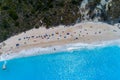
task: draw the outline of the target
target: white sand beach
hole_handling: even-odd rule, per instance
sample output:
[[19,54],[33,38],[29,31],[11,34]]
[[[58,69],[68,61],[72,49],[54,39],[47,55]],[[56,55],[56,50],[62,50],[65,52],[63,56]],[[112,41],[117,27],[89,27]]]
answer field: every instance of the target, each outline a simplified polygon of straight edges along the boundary
[[86,22],[84,23],[80,23],[73,26],[63,26],[63,25],[55,27],[48,29],[41,27],[37,29],[32,29],[30,30],[14,36],[1,43],[0,44],[0,53],[3,54],[8,54],[17,53],[23,50],[28,50],[32,48],[36,48],[39,47],[43,48],[46,47],[62,45],[74,43],[85,43],[89,44],[96,43],[102,43],[103,41],[107,41],[120,39],[120,31],[119,27],[110,25],[105,23],[99,22]]

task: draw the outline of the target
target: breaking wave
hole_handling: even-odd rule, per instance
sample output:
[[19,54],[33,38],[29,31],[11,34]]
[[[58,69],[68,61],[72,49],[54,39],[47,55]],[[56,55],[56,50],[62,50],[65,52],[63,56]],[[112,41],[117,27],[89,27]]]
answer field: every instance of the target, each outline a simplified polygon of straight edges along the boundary
[[39,47],[37,48],[33,48],[25,50],[23,50],[17,53],[3,54],[0,56],[0,61],[3,61],[12,59],[21,57],[25,57],[38,55],[47,54],[54,54],[55,52],[70,51],[80,49],[93,49],[98,47],[101,48],[108,46],[112,46],[116,45],[120,47],[120,40],[113,40],[109,41],[105,41],[101,43],[97,42],[91,44],[81,43],[75,43],[63,45],[58,46],[54,46],[43,48]]

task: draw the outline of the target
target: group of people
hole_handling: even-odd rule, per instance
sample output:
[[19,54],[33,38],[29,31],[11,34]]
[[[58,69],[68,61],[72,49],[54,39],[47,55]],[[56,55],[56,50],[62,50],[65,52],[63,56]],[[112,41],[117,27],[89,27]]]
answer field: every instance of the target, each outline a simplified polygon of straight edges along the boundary
[[[81,34],[80,35],[81,31],[79,31],[79,35],[78,36],[78,32],[73,31],[75,32],[68,32],[64,30],[62,31],[60,31],[49,33],[46,32],[45,34],[41,34],[36,36],[35,35],[23,37],[24,38],[19,38],[18,41],[26,40],[24,41],[29,40],[33,40],[33,42],[37,42],[38,38],[40,40],[62,40],[70,38],[74,38],[72,39],[75,40],[79,38]],[[20,46],[19,42],[18,44],[17,42],[16,46]],[[25,42],[25,44],[26,44],[26,43]]]

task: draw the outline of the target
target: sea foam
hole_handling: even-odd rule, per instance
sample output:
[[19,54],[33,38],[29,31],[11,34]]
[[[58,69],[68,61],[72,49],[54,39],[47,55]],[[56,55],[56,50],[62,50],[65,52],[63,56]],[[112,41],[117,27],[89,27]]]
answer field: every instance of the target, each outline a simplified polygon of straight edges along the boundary
[[66,44],[64,45],[54,46],[42,48],[41,47],[28,49],[27,50],[23,50],[17,53],[2,54],[0,57],[0,61],[4,61],[16,58],[23,57],[33,56],[38,55],[47,54],[51,54],[56,52],[69,51],[75,50],[78,49],[93,49],[97,47],[103,48],[103,47],[116,45],[120,47],[120,39],[118,40],[114,40],[99,42],[95,42],[90,44],[84,43],[76,43]]

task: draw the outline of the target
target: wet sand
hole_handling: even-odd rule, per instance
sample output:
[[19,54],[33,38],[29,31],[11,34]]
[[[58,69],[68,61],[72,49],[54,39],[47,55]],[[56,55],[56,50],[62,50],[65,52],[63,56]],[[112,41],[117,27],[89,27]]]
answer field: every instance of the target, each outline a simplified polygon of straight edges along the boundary
[[72,43],[86,43],[90,44],[95,43],[100,43],[104,41],[106,41],[120,39],[120,30],[117,26],[113,26],[108,24],[99,22],[95,23],[91,22],[88,22],[84,23],[80,23],[73,26],[59,26],[48,29],[46,29],[43,27],[42,27],[38,29],[32,29],[30,30],[14,36],[1,43],[0,44],[0,53],[3,54],[7,53],[8,54],[16,53],[16,54],[22,50],[27,50],[32,48],[41,47],[48,47],[58,45],[62,45]]

